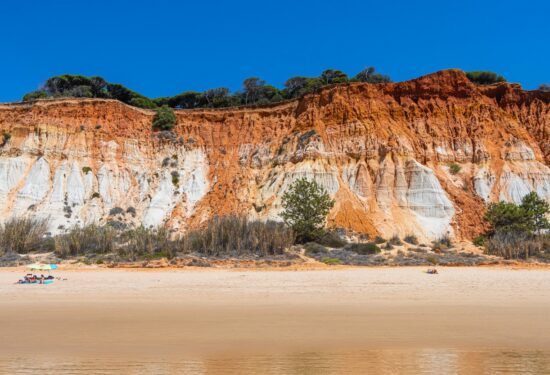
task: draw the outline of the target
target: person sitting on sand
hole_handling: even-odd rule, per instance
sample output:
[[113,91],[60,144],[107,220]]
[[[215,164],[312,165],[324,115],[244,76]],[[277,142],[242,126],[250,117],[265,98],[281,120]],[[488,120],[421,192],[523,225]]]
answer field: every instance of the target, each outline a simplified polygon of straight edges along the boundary
[[438,273],[437,269],[433,268],[435,269],[428,269],[427,272],[429,274],[438,274]]

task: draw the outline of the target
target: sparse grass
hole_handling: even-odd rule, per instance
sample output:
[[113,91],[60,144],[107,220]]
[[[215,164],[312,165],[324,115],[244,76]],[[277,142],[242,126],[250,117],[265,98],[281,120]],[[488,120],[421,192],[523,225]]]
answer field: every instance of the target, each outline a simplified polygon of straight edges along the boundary
[[418,240],[416,236],[412,234],[411,234],[404,236],[404,241],[412,245],[418,245]]
[[461,166],[455,163],[451,163],[449,166],[449,172],[454,175],[458,174],[461,170]]
[[395,246],[399,246],[403,245],[403,243],[399,237],[398,235],[395,235],[391,237],[388,242],[393,245]]
[[432,250],[434,251],[438,251],[445,250],[453,247],[452,241],[449,235],[445,234],[438,239],[432,242]]

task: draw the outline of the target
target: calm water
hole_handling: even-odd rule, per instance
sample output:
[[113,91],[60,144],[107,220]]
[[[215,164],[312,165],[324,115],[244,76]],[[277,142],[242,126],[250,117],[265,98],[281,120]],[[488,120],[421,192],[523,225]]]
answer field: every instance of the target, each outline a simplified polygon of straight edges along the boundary
[[0,359],[0,374],[160,374],[331,374],[436,374],[440,375],[453,374],[550,374],[550,351],[527,351],[523,352],[509,351],[480,351],[476,352],[430,349],[414,351],[365,351],[350,353],[303,353],[288,355],[273,355],[225,358],[208,358],[200,360],[132,361],[94,359],[78,360],[63,360],[27,358]]

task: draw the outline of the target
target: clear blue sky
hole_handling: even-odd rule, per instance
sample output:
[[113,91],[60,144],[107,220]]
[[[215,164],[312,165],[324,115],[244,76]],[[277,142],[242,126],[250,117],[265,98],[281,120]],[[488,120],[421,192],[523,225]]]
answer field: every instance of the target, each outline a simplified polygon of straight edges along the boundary
[[19,100],[24,93],[35,89],[50,76],[67,73],[102,76],[111,82],[121,83],[149,97],[172,95],[187,90],[199,90],[224,86],[236,91],[245,77],[258,76],[279,87],[286,78],[297,75],[317,75],[326,68],[338,68],[351,75],[370,65],[398,80],[405,80],[446,68],[461,68],[465,70],[493,70],[529,89],[550,81],[550,0],[393,1],[309,0],[247,1],[235,0],[215,1],[117,0],[19,1],[3,1],[0,10],[0,102]]

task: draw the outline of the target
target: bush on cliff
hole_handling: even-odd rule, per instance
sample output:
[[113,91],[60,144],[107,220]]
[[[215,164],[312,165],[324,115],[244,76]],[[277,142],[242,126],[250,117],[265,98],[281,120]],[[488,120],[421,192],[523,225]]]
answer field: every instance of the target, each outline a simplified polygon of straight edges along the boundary
[[156,113],[153,120],[153,128],[157,130],[172,130],[176,123],[176,116],[173,109],[165,105],[156,110]]
[[506,82],[505,78],[493,72],[487,71],[476,71],[472,72],[467,72],[466,75],[469,80],[474,83],[480,85],[488,85],[502,82]]
[[302,243],[316,240],[323,235],[326,217],[333,206],[335,202],[331,199],[326,190],[317,184],[314,180],[310,181],[305,178],[302,178],[295,181],[285,193],[282,198],[282,206],[284,210],[280,215],[284,221],[296,234],[297,238],[297,242]]

